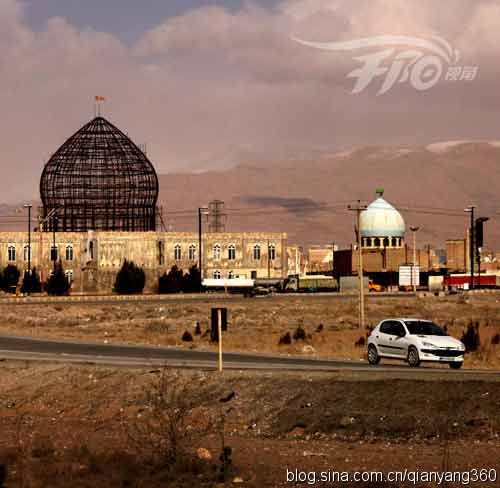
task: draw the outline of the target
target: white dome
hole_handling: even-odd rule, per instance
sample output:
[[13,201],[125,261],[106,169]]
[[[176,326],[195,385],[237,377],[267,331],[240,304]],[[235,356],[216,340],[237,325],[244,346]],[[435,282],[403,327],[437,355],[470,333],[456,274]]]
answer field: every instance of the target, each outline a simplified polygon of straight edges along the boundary
[[381,197],[380,197],[368,206],[366,210],[361,213],[360,219],[361,237],[404,237],[405,231],[405,223],[400,213],[390,204]]

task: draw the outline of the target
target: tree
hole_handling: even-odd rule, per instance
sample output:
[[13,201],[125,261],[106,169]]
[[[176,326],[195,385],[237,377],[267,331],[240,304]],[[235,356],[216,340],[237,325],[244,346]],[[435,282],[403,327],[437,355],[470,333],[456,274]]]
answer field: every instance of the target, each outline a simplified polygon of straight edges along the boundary
[[20,271],[16,266],[12,265],[7,265],[3,271],[1,282],[1,286],[4,291],[10,291],[15,290],[18,284],[20,276]]
[[168,274],[164,273],[159,279],[158,288],[158,293],[163,294],[178,293],[184,290],[184,272],[175,265],[171,269]]
[[194,293],[199,292],[201,284],[201,274],[198,269],[197,265],[194,265],[190,268],[188,273],[184,275],[184,284],[183,288],[185,293]]
[[56,266],[54,271],[48,280],[45,286],[45,291],[50,295],[54,296],[58,296],[67,295],[70,289],[70,284],[65,274],[61,261],[59,261]]
[[21,293],[40,293],[42,290],[40,279],[36,268],[32,268],[31,272],[25,271],[21,288]]
[[132,261],[125,260],[116,277],[114,291],[120,294],[133,294],[142,293],[144,289],[146,278],[144,270]]

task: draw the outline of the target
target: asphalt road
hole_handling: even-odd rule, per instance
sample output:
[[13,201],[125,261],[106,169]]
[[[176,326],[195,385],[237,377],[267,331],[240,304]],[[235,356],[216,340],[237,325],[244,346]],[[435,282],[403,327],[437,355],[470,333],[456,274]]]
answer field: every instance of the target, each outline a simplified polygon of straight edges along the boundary
[[[217,369],[218,359],[218,352],[193,350],[177,348],[162,348],[101,344],[81,342],[57,341],[0,335],[0,359],[39,361],[52,361],[68,363],[99,364],[131,367],[158,366],[166,364],[172,367],[202,369]],[[223,353],[224,369],[247,370],[251,369],[270,370],[301,371],[368,371],[416,374],[424,374],[434,373],[450,375],[464,375],[473,379],[480,375],[498,375],[500,372],[485,370],[466,370],[456,371],[426,367],[415,369],[402,365],[381,365],[373,367],[364,362],[311,359],[296,357],[238,353]]]

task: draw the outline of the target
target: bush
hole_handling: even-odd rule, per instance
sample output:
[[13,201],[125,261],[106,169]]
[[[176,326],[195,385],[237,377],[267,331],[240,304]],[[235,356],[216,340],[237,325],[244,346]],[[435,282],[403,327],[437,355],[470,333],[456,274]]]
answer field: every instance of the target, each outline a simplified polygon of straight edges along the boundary
[[500,343],[500,334],[496,333],[492,338],[491,343],[493,345],[499,345]]
[[196,323],[194,334],[198,336],[201,335],[202,331],[201,333],[201,327],[199,322]]
[[65,274],[61,261],[56,264],[55,270],[48,280],[45,286],[45,290],[49,295],[56,296],[68,295],[70,288],[70,284]]
[[144,270],[131,261],[125,260],[116,277],[114,289],[117,294],[133,294],[142,293],[144,289],[146,279]]
[[15,290],[18,284],[20,276],[20,271],[15,265],[9,265],[4,268],[3,273],[1,273],[0,278],[1,289],[7,292]]
[[184,287],[184,276],[183,271],[174,264],[168,274],[164,273],[159,279],[158,287],[158,291],[160,294],[164,294],[179,293],[183,291]]
[[145,454],[164,468],[170,470],[186,463],[190,457],[189,450],[198,445],[200,440],[213,433],[215,419],[212,412],[208,408],[208,394],[206,390],[185,380],[182,376],[164,368],[155,383],[145,390],[145,399],[144,412],[139,421],[135,419],[123,419],[125,430],[128,435],[131,447],[135,447],[139,452]]
[[474,352],[478,350],[480,346],[479,322],[470,322],[467,327],[467,330],[463,334],[461,340],[465,346],[467,352]]
[[42,290],[40,279],[36,270],[36,268],[32,268],[31,273],[27,271],[24,273],[23,282],[21,288],[21,293],[40,293]]
[[305,341],[307,337],[306,334],[305,330],[299,325],[295,331],[293,335],[293,339],[297,341],[302,340],[300,341]]
[[290,345],[292,341],[290,332],[288,332],[281,336],[279,340],[279,345]]
[[188,331],[185,331],[183,335],[182,336],[182,341],[185,342],[193,342],[193,338],[192,334]]
[[200,291],[201,285],[201,274],[196,264],[190,268],[188,273],[184,275],[184,279],[183,288],[184,292],[189,293],[196,293]]

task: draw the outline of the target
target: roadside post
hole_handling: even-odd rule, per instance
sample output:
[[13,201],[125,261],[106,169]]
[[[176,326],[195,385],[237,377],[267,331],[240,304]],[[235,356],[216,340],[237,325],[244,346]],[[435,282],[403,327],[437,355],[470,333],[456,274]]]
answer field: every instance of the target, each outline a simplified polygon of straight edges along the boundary
[[223,372],[222,351],[222,309],[219,308],[217,312],[218,338],[218,345],[219,353],[218,366],[219,372]]

